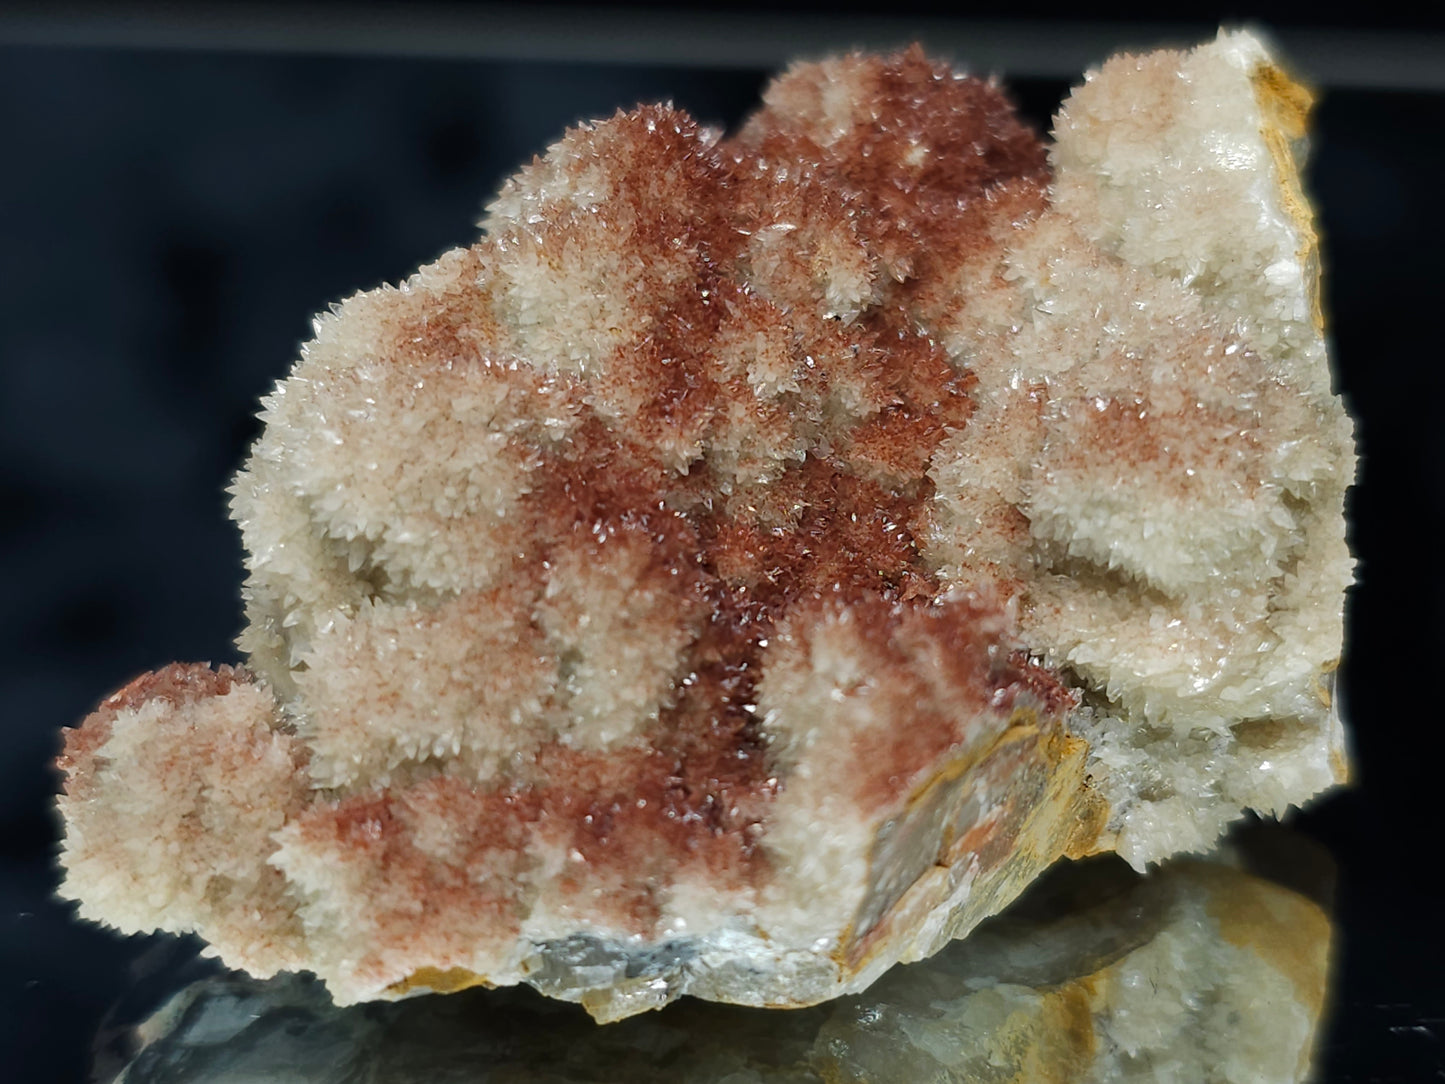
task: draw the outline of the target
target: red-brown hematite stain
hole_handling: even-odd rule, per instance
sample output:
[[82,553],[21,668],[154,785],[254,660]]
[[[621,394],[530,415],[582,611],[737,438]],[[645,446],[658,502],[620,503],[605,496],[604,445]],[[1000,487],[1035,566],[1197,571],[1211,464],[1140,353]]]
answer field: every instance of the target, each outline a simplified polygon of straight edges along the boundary
[[[871,213],[862,220],[868,237],[889,262],[905,272],[936,238],[935,231],[990,188],[1012,178],[1047,179],[1046,150],[1035,132],[1020,122],[1000,88],[974,78],[958,78],[944,66],[934,65],[917,45],[898,57],[872,62],[863,112],[839,139],[834,131],[817,132],[766,109],[749,122],[731,145],[770,161],[788,165],[799,164],[851,195],[859,197]],[[809,69],[805,77],[818,78],[817,69]],[[927,151],[915,160],[916,146]]]
[[[1006,718],[1019,706],[1051,716],[1074,705],[1074,695],[1053,674],[1029,660],[1023,652],[1001,649],[995,631],[999,614],[994,602],[962,595],[935,604],[924,600],[894,602],[875,596],[853,603],[850,614],[869,643],[868,656],[876,670],[898,676],[893,685],[879,694],[894,716],[907,718],[907,726],[865,732],[853,741],[852,755],[858,771],[857,799],[862,807],[883,810],[907,793],[919,771],[968,738],[967,725],[971,717],[991,713]],[[953,695],[941,704],[936,691],[909,663],[924,654],[932,656],[927,669],[942,674]]]
[[[820,448],[757,492],[727,494],[706,460],[678,472],[677,451],[704,440],[729,414],[759,410],[745,381],[717,370],[714,345],[725,313],[779,313],[778,307],[720,304],[749,293],[742,256],[753,229],[772,223],[768,185],[788,200],[823,191],[819,222],[852,232],[896,277],[924,270],[932,243],[983,245],[989,192],[1004,183],[1045,184],[1045,149],[995,87],[933,66],[917,50],[871,64],[866,110],[840,140],[826,146],[804,127],[765,109],[732,140],[707,149],[686,116],[654,107],[629,116],[608,137],[609,156],[634,147],[612,177],[639,260],[658,254],[675,277],[641,284],[656,304],[637,337],[608,360],[601,404],[642,400],[638,412],[595,410],[544,461],[521,510],[533,530],[527,561],[539,562],[566,540],[618,530],[646,532],[660,568],[671,570],[680,612],[702,597],[709,615],[687,655],[678,686],[643,748],[597,754],[549,744],[538,756],[541,784],[458,800],[457,816],[485,837],[512,845],[534,828],[561,829],[576,856],[560,884],[598,897],[589,912],[646,933],[658,912],[652,892],[681,866],[698,863],[720,888],[766,874],[756,841],[778,782],[772,777],[756,713],[756,687],[765,645],[785,614],[826,604],[852,605],[874,630],[881,652],[900,653],[900,635],[938,638],[968,703],[1005,714],[1021,696],[1046,711],[1063,710],[1069,693],[1042,669],[985,641],[989,614],[961,604],[930,608],[940,586],[921,562],[914,538],[933,489],[923,473],[946,432],[968,423],[972,375],[958,372],[912,320],[908,290],[884,290],[881,302],[847,325],[798,306],[786,312],[797,357],[830,359],[804,376],[793,424]],[[941,718],[878,750],[878,786],[894,784],[957,738],[955,720]],[[385,801],[355,798],[334,811],[334,830],[366,847],[377,832],[409,836]],[[830,376],[867,390],[875,409],[858,424],[821,419]],[[675,278],[679,250],[696,270],[685,282]],[[447,349],[456,349],[457,329],[442,322]],[[407,844],[387,860],[411,868]],[[807,274],[807,261],[794,255],[793,274]]]
[[[615,910],[644,926],[653,915],[648,873],[696,860],[722,881],[754,875],[758,829],[775,789],[754,711],[763,647],[783,615],[808,600],[838,600],[879,616],[882,627],[935,597],[939,586],[922,565],[913,534],[933,489],[923,476],[930,456],[949,430],[967,423],[971,377],[953,370],[936,346],[916,331],[901,301],[885,302],[848,327],[820,326],[815,313],[790,313],[803,350],[816,335],[844,336],[884,407],[847,433],[836,455],[810,456],[759,495],[759,514],[726,513],[716,478],[704,467],[679,476],[657,461],[650,448],[671,438],[702,436],[731,389],[710,368],[710,349],[723,308],[715,299],[747,285],[729,278],[751,223],[729,213],[733,175],[758,185],[755,155],[806,166],[857,209],[863,237],[904,263],[992,186],[1013,178],[1043,179],[1046,159],[1038,137],[1018,123],[1002,93],[985,83],[952,78],[913,52],[878,66],[875,118],[826,151],[806,133],[773,127],[766,111],[720,151],[725,169],[697,159],[681,170],[702,213],[681,236],[671,217],[639,231],[639,248],[660,249],[674,237],[697,254],[699,276],[682,291],[657,284],[662,304],[643,339],[615,357],[610,371],[649,390],[640,415],[611,426],[591,421],[542,472],[551,482],[533,497],[541,533],[617,522],[647,530],[665,563],[684,570],[679,590],[704,592],[711,617],[690,650],[684,678],[644,750],[594,755],[556,748],[543,752],[549,783],[532,794],[545,815],[573,818],[572,845],[585,860],[577,887],[610,871],[627,873]],[[993,659],[974,631],[975,613],[953,611],[912,620],[958,648],[958,680],[973,683],[976,702],[1006,711],[1024,690],[1046,710],[1063,708],[1068,694],[1037,667],[1020,658]],[[897,776],[899,757],[942,752],[932,748],[896,749],[884,759]],[[929,147],[920,169],[907,162],[917,139]],[[639,222],[649,221],[637,186],[629,184]]]
[[177,709],[214,696],[227,695],[235,684],[248,684],[254,680],[247,668],[222,665],[214,669],[203,663],[173,663],[158,670],[140,675],[109,696],[77,727],[65,729],[63,751],[56,761],[56,768],[66,775],[65,790],[68,795],[77,798],[92,781],[91,761],[96,751],[108,740],[114,720],[123,712],[136,709],[153,700],[163,700]]

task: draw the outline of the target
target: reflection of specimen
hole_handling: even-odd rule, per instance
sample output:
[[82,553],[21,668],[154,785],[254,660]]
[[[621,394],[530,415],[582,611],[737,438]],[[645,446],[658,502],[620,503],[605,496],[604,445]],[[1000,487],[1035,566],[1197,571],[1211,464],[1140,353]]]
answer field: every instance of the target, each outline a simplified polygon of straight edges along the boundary
[[1292,155],[1309,103],[1250,36],[1230,34],[1194,52],[1112,60],[1066,101],[1049,148],[1016,121],[1000,91],[909,54],[798,66],[773,84],[759,113],[729,140],[656,106],[575,130],[502,189],[477,244],[322,316],[298,366],[265,405],[266,430],[236,483],[234,507],[249,552],[247,671],[181,665],[136,680],[67,739],[65,889],[89,916],[128,929],[198,930],[227,961],[258,974],[310,968],[339,1001],[523,981],[614,1020],[688,994],[745,1004],[802,1005],[864,988],[897,960],[924,958],[996,911],[1058,857],[1114,848],[1136,865],[1208,844],[1241,809],[1283,810],[1342,778],[1345,763],[1328,693],[1349,569],[1341,507],[1353,466],[1351,426],[1330,386],[1318,308],[1315,241]]
[[145,1048],[134,1060],[123,1084],[283,1079],[301,1084],[430,1080],[548,1082],[609,1080],[745,1084],[919,1080],[1025,1084],[1142,1081],[1292,1082],[1304,1078],[1325,992],[1330,933],[1324,912],[1300,895],[1225,866],[1185,863],[1133,884],[1127,870],[1110,864],[1050,876],[1013,911],[925,962],[892,971],[866,992],[809,1010],[779,1013],[686,1002],[665,1011],[599,1030],[576,1008],[509,991],[485,991],[364,1008],[334,1009],[316,983],[289,977],[263,982],[228,976],[196,983],[140,1029]]

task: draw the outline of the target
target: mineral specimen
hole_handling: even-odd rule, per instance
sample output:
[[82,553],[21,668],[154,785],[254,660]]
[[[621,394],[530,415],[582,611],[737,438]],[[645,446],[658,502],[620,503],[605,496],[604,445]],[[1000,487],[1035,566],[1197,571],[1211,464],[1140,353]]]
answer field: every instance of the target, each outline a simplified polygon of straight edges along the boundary
[[177,665],[133,681],[66,738],[64,889],[86,916],[128,930],[196,930],[229,963],[258,975],[313,970],[339,1003],[523,981],[609,1021],[691,995],[756,1006],[802,1006],[865,988],[897,961],[925,958],[999,909],[1057,858],[1113,849],[1137,866],[1208,845],[1245,808],[1277,813],[1344,778],[1346,757],[1330,691],[1351,567],[1341,512],[1353,469],[1352,427],[1331,385],[1319,312],[1317,243],[1297,175],[1309,100],[1250,34],[1232,33],[1197,49],[1112,59],[1064,102],[1049,147],[1016,119],[1000,89],[909,53],[798,65],[771,85],[761,110],[730,139],[660,105],[577,128],[508,183],[487,212],[481,241],[321,316],[296,368],[265,403],[266,428],[235,484],[233,506],[248,552],[246,668]]
[[514,991],[479,991],[378,1006],[335,1008],[315,982],[286,975],[266,982],[225,975],[193,985],[139,1029],[143,1045],[118,1084],[361,1084],[400,1084],[417,1080],[520,1084],[626,1081],[630,1084],[848,1084],[906,1080],[967,1084],[1123,1084],[1134,1082],[1290,1084],[1306,1079],[1325,996],[1330,942],[1329,919],[1310,899],[1227,866],[1185,862],[1131,885],[1107,866],[1071,872],[1068,885],[1019,914],[997,919],[925,962],[896,968],[866,992],[811,1009],[781,1013],[689,1002],[601,1029],[577,1009]]

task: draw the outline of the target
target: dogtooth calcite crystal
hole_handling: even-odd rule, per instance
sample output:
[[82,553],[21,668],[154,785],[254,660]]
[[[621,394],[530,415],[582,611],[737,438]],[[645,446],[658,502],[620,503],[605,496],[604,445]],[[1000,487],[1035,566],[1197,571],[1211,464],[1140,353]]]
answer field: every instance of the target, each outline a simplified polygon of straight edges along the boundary
[[803,1006],[864,989],[895,963],[928,957],[1002,907],[1058,858],[1114,850],[1136,866],[1207,847],[1246,809],[1276,814],[1345,779],[1347,757],[1331,694],[1351,567],[1342,510],[1354,466],[1352,424],[1331,388],[1320,306],[1318,244],[1298,176],[1310,98],[1247,32],[1192,49],[1110,59],[1064,101],[1048,144],[1017,119],[1002,90],[911,51],[798,64],[770,85],[759,111],[729,138],[669,106],[647,106],[574,129],[506,184],[487,210],[479,241],[322,314],[293,371],[264,402],[265,429],[234,484],[232,508],[247,550],[245,666],[176,665],[134,680],[66,736],[62,889],[85,917],[128,930],[196,931],[227,963],[257,975],[312,970],[339,1003],[523,981],[611,1021],[690,995],[753,1006]]

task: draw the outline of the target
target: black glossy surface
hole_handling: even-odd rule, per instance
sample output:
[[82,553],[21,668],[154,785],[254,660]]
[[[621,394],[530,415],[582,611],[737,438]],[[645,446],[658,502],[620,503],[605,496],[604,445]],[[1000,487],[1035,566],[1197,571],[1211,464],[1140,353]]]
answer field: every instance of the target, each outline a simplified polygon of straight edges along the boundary
[[[240,547],[225,517],[223,487],[255,431],[254,402],[287,367],[314,311],[338,297],[398,276],[471,235],[481,204],[504,175],[580,117],[667,96],[707,120],[735,121],[753,101],[764,74],[603,67],[0,48],[0,679],[0,1079],[61,1082],[84,1080],[103,1015],[135,983],[128,965],[146,946],[79,925],[49,899],[54,828],[48,808],[58,731],[135,673],[175,659],[229,660],[239,620]],[[1338,863],[1342,954],[1321,1079],[1332,1081],[1421,1081],[1445,1073],[1445,946],[1433,893],[1445,755],[1435,682],[1445,651],[1445,583],[1436,564],[1445,513],[1445,370],[1441,366],[1440,187],[1445,98],[1355,91],[1325,97],[1311,182],[1323,214],[1340,381],[1360,421],[1363,480],[1352,501],[1361,584],[1353,594],[1346,688],[1360,783],[1299,817],[1300,827],[1329,846]],[[1021,84],[1017,94],[1042,123],[1063,85]]]

